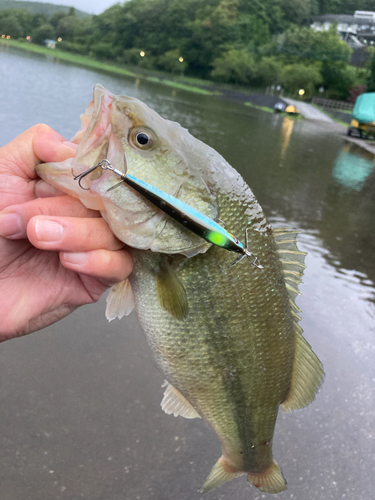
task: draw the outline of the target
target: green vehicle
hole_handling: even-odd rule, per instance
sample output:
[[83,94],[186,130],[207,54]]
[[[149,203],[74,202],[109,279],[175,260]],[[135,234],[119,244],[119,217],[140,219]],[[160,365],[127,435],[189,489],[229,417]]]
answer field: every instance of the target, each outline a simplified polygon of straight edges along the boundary
[[362,93],[357,99],[352,114],[352,120],[347,132],[348,136],[358,136],[365,139],[375,138],[375,91],[370,93]]

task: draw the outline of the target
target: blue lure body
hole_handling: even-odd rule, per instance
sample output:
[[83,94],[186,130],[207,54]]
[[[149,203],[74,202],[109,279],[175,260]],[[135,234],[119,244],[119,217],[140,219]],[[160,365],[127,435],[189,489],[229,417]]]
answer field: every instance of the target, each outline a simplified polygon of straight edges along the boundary
[[[240,254],[236,260],[230,265],[235,265],[245,257],[249,258],[255,267],[262,268],[255,255],[246,249],[247,243],[247,231],[246,234],[246,247],[237,238],[216,222],[182,201],[163,191],[129,174],[124,173],[114,167],[106,160],[102,160],[98,164],[86,171],[74,177],[78,181],[81,188],[86,189],[81,184],[81,179],[100,166],[104,170],[109,170],[120,177],[124,183],[130,186],[158,208],[188,229],[210,243],[234,252]],[[119,184],[117,184],[109,189],[115,189]]]

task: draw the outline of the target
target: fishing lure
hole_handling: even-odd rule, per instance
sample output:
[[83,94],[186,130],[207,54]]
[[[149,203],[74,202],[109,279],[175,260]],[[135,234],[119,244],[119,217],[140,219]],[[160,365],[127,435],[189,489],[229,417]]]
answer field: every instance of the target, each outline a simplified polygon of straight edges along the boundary
[[161,210],[188,229],[210,243],[226,249],[240,254],[237,258],[231,265],[232,266],[238,263],[246,256],[256,268],[262,269],[264,267],[260,263],[255,255],[247,249],[248,243],[247,227],[245,234],[245,246],[233,235],[227,231],[216,222],[180,200],[145,182],[129,174],[124,173],[112,166],[108,159],[103,159],[93,167],[77,175],[73,174],[74,180],[78,180],[79,185],[82,189],[87,190],[81,183],[82,179],[96,169],[100,167],[104,170],[109,170],[120,177],[122,181],[108,189],[113,189],[123,182],[130,186]]

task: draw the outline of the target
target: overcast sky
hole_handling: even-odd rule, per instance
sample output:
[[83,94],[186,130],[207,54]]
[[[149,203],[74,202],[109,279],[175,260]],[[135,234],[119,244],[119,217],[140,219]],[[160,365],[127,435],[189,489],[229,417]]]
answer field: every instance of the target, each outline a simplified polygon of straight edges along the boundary
[[35,0],[40,2],[47,3],[62,5],[72,6],[80,10],[93,14],[99,14],[115,3],[123,3],[123,1],[120,2],[115,0]]

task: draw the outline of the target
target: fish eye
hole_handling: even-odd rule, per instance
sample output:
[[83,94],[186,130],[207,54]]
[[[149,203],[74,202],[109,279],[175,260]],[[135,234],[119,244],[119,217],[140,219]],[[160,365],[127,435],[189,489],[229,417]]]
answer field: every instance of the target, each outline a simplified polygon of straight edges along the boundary
[[131,131],[130,136],[130,141],[133,145],[139,149],[144,150],[148,150],[152,148],[154,144],[154,135],[152,131],[144,128],[136,128]]

